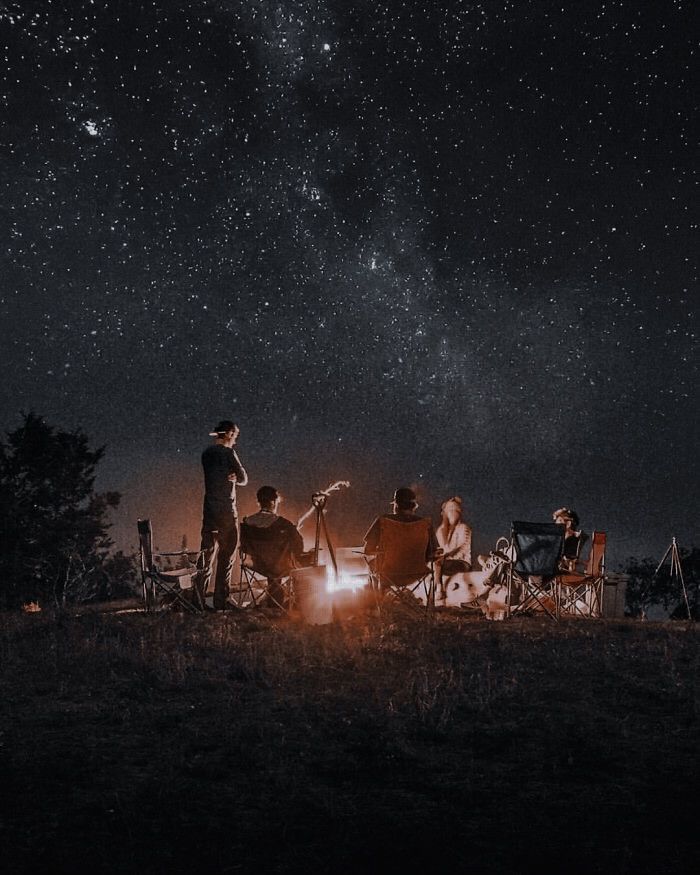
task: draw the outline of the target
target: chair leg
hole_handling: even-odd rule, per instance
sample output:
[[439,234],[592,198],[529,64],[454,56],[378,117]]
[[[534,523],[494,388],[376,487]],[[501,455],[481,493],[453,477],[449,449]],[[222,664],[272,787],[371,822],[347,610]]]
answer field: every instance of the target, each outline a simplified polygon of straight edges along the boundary
[[523,597],[519,603],[510,609],[510,615],[527,612],[538,608],[553,620],[559,621],[558,597],[556,583],[553,583],[551,588],[548,592],[539,585],[529,580],[523,582]]
[[378,578],[375,574],[371,573],[369,579],[369,585],[374,601],[377,613],[377,616],[381,616],[382,595],[380,582]]
[[432,571],[427,581],[426,602],[426,618],[435,614],[435,579],[434,572]]
[[[434,612],[434,579],[429,575],[413,584],[401,585],[394,585],[388,580],[379,590],[383,601],[390,595],[399,603],[411,611],[428,616]],[[425,600],[425,605],[421,604],[423,596]],[[422,587],[422,595],[418,592]]]
[[170,606],[177,604],[186,611],[192,613],[201,613],[202,609],[195,603],[185,595],[183,591],[167,583],[161,578],[155,576],[151,578],[153,586],[153,590],[154,600],[156,590],[158,590],[170,599],[171,599]]
[[[240,608],[250,607],[257,608],[261,597],[256,595],[253,585],[256,581],[255,573],[241,564],[241,575],[239,581],[239,599],[237,603]],[[247,605],[244,603],[247,596],[249,600]]]
[[142,581],[142,585],[144,608],[145,612],[152,612],[155,607],[155,588],[152,579],[144,575]]
[[198,569],[193,576],[192,580],[192,584],[199,609],[202,611],[206,608],[206,586],[207,580],[205,575]]

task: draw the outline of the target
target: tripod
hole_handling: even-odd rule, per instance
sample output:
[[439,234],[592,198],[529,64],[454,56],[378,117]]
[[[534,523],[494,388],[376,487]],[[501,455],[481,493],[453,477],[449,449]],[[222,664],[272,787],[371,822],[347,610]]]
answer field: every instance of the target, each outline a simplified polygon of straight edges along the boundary
[[327,546],[336,580],[338,571],[334,548],[328,534],[325,516],[325,509],[330,492],[339,490],[342,486],[348,488],[351,484],[347,481],[337,481],[328,486],[326,490],[313,493],[312,498],[312,507],[297,521],[297,530],[301,529],[304,522],[311,514],[315,512],[316,519],[315,536],[312,566],[317,568],[319,564],[320,540],[322,531]]
[[687,613],[688,619],[692,619],[687,593],[682,570],[680,558],[675,536],[673,536],[672,541],[656,569],[653,576],[655,579],[670,554],[670,577],[672,582],[675,579],[679,580]]
[[312,565],[317,568],[319,564],[320,540],[322,531],[328,549],[331,562],[336,580],[338,571],[335,551],[329,536],[327,526],[325,514],[325,509],[329,495],[323,492],[319,492],[312,495],[312,504],[315,511],[316,522],[315,525],[315,536]]

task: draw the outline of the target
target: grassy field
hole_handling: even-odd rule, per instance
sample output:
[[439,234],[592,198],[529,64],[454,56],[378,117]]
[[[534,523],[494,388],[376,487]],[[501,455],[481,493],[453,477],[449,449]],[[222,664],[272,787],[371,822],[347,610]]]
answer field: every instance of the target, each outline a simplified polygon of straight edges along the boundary
[[112,613],[52,616],[45,613],[0,615],[2,722],[0,726],[1,847],[5,871],[63,873],[367,872],[580,873],[685,873],[699,870],[696,827],[699,678],[697,627],[690,625],[581,620],[556,623],[533,617],[492,624],[478,618],[442,614],[432,626],[389,614],[316,627],[259,616]]

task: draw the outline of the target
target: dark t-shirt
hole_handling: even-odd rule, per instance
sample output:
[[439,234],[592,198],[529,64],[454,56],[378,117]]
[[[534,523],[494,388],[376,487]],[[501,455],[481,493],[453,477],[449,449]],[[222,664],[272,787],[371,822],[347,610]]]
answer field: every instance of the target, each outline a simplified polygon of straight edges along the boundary
[[581,537],[581,532],[567,536],[564,540],[563,551],[563,557],[567,559],[577,559],[579,555],[582,538]]
[[235,474],[239,482],[243,483],[247,482],[247,476],[234,449],[220,444],[213,444],[206,448],[202,454],[202,461],[205,485],[204,510],[205,519],[223,514],[230,514],[237,515],[236,500],[236,484],[228,479],[230,474]]

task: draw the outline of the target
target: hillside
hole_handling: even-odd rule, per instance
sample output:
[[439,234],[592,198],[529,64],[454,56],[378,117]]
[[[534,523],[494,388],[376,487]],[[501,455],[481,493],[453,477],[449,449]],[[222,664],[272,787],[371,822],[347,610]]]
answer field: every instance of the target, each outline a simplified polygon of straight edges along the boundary
[[698,703],[698,635],[696,626],[618,621],[549,622],[531,617],[498,624],[445,614],[432,626],[390,615],[313,628],[257,615],[196,617],[128,612],[55,617],[44,614],[0,614],[3,806],[0,827],[4,857],[13,872],[169,872],[394,872],[681,873],[696,870],[698,859],[693,804],[697,797]]

